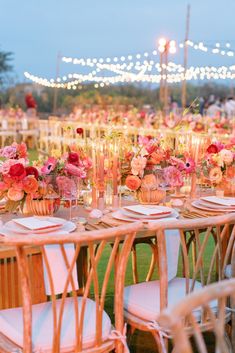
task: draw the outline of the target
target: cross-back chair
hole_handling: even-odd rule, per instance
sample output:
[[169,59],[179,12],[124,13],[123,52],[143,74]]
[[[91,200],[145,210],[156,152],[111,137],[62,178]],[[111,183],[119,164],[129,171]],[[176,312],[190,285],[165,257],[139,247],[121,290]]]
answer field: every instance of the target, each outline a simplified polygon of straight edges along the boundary
[[[124,289],[124,315],[130,329],[129,333],[133,333],[135,329],[151,332],[160,351],[163,350],[162,340],[164,334],[158,324],[158,318],[161,311],[166,308],[170,308],[185,298],[186,295],[203,287],[215,281],[223,280],[225,276],[225,268],[234,256],[235,252],[234,244],[235,234],[235,214],[230,214],[221,216],[189,220],[167,220],[156,223],[149,223],[148,229],[156,233],[156,242],[158,250],[158,260],[156,265],[159,279],[140,283],[129,286]],[[173,269],[169,268],[169,254],[167,257],[167,244],[166,235],[172,234],[175,237],[179,237],[179,245],[178,272],[174,278],[169,278],[168,274]],[[187,237],[191,237],[193,232],[195,239],[195,247],[193,257],[187,247]],[[200,318],[200,311],[197,313]],[[215,307],[217,303],[212,303]],[[202,328],[206,331],[206,326]]]
[[[123,319],[123,291],[127,261],[136,232],[141,228],[143,224],[137,223],[108,229],[86,232],[53,235],[47,234],[1,237],[0,242],[2,246],[15,247],[22,291],[22,307],[0,310],[0,351],[6,353],[15,352],[34,353],[51,352],[49,353],[85,352],[94,353],[109,352],[116,348],[116,352],[123,352],[123,344],[127,350],[125,339]],[[50,296],[50,300],[43,303],[32,305],[31,301],[29,277],[29,263],[26,250],[30,245],[41,249],[47,292]],[[89,263],[87,278],[82,295],[78,296],[76,275],[77,260],[83,246],[87,246]],[[110,277],[115,268],[115,297],[114,301],[115,321],[115,327],[113,328],[109,317],[104,308],[107,289]],[[107,263],[103,267],[104,273],[97,272],[104,255]],[[58,286],[62,288],[60,297],[58,297]],[[107,243],[112,243],[112,247],[107,247]],[[92,293],[92,300],[89,293]]]
[[[205,353],[210,352],[213,345],[213,352],[220,353],[233,353],[234,349],[229,340],[226,331],[226,324],[231,314],[230,308],[228,306],[229,302],[235,301],[235,279],[230,280],[225,280],[209,285],[198,291],[190,294],[179,303],[171,309],[167,309],[162,312],[159,318],[159,323],[166,332],[170,332],[173,338],[174,348],[174,353],[192,353],[196,351],[199,353]],[[206,325],[213,334],[214,338],[211,342],[210,351],[207,347],[209,344],[205,340],[206,337],[201,330],[202,325]],[[196,320],[195,313],[200,308],[201,312],[201,316],[200,320]],[[216,312],[212,310],[211,303],[217,301],[217,308]],[[194,337],[194,342],[189,338]]]

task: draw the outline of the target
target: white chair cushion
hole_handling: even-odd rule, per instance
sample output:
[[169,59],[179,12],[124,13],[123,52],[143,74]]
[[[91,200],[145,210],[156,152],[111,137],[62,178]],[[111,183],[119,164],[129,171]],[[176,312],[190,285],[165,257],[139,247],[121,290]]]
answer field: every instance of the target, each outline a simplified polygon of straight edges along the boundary
[[[46,303],[37,304],[32,306],[32,333],[33,351],[37,352],[52,353],[53,328],[53,323],[52,302],[44,302]],[[16,344],[21,347],[23,346],[23,319],[22,308],[14,308],[0,311],[0,332]],[[61,332],[61,340],[60,353],[65,352],[72,351],[75,343],[75,325],[74,314],[75,310],[74,305],[74,298],[67,298],[64,309],[63,322]],[[83,348],[89,348],[93,346],[95,342],[96,332],[96,303],[90,299],[87,299],[84,321],[83,334]],[[111,330],[111,322],[109,317],[104,310],[103,315],[103,328],[102,335],[103,341],[107,340]],[[61,299],[56,301],[57,311],[57,321],[58,318]],[[82,298],[78,298],[79,308],[81,309]]]
[[[160,312],[160,283],[157,279],[157,281],[144,282],[129,286],[124,289],[124,310],[144,320],[149,321],[156,321],[158,316]],[[185,278],[175,278],[168,282],[168,308],[172,307],[181,301],[185,297],[186,289],[186,282]],[[201,282],[196,281],[194,287],[194,291],[202,288]],[[212,307],[217,307],[217,301],[213,301],[210,305]],[[193,280],[189,280],[189,286],[190,288]],[[200,308],[199,310],[199,319],[200,317]]]
[[232,265],[230,264],[226,266],[225,269],[224,273],[226,278],[230,279],[231,277],[232,279]]

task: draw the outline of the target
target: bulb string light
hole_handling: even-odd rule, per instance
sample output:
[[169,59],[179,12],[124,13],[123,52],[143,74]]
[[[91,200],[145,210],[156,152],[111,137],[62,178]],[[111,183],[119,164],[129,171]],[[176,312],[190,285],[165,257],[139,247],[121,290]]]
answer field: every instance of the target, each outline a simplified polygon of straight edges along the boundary
[[159,41],[158,51],[156,50],[150,51],[152,52],[147,51],[143,53],[131,54],[112,57],[87,58],[83,58],[63,56],[61,60],[65,63],[84,66],[94,67],[98,64],[110,64],[125,63],[134,65],[136,62],[140,62],[145,60],[151,57],[154,57],[160,54],[165,50],[165,46],[169,45],[169,54],[175,54],[177,46],[182,49],[186,45],[196,50],[199,50],[205,52],[209,52],[213,54],[219,54],[223,56],[227,56],[232,57],[235,55],[235,51],[231,48],[231,44],[227,41],[225,45],[218,42],[213,45],[209,45],[205,44],[201,41],[199,42],[188,40],[186,42],[182,42],[177,45],[176,41],[172,40],[168,41],[162,37]]
[[[184,73],[184,68],[177,65],[178,68],[175,72],[161,75],[162,74],[148,74],[147,68],[143,66],[142,70],[137,73],[129,72],[119,69],[114,69],[115,76],[95,76],[90,73],[85,75],[81,74],[70,74],[66,77],[69,81],[64,80],[65,77],[55,79],[48,79],[36,76],[25,71],[25,77],[33,82],[41,85],[47,87],[69,89],[81,89],[83,83],[94,83],[95,88],[108,86],[111,84],[115,84],[127,82],[159,83],[162,80],[167,80],[168,83],[178,83],[184,80],[188,81],[192,80],[229,79],[235,79],[235,65],[228,67],[224,66],[216,67],[212,66],[196,67],[191,66]],[[106,71],[107,67],[105,67]]]
[[225,45],[225,46],[218,42],[214,45],[206,45],[202,42],[194,42],[190,40],[188,40],[184,43],[180,43],[179,46],[179,48],[183,48],[186,46],[185,45],[192,48],[196,50],[199,50],[205,52],[209,52],[213,54],[218,54],[224,56],[234,57],[235,53],[235,51],[231,49],[231,44],[227,42]]

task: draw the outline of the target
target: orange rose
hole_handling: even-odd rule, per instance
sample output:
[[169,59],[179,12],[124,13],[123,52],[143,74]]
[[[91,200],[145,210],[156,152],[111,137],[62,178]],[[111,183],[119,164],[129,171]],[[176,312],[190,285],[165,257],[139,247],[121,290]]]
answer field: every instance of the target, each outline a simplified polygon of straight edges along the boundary
[[14,201],[19,201],[23,199],[24,195],[24,191],[22,190],[17,190],[12,187],[8,190],[7,196],[9,200]]
[[139,177],[131,175],[130,175],[128,176],[127,177],[125,183],[128,188],[133,191],[135,191],[140,187],[141,183],[141,181]]
[[22,183],[23,185],[23,190],[27,193],[31,193],[29,194],[35,193],[38,189],[38,183],[34,176],[33,176],[30,175],[25,178],[24,178]]
[[150,157],[149,162],[148,160],[148,164],[154,164],[152,165],[160,164],[161,161],[163,161],[164,157],[162,153],[153,152]]

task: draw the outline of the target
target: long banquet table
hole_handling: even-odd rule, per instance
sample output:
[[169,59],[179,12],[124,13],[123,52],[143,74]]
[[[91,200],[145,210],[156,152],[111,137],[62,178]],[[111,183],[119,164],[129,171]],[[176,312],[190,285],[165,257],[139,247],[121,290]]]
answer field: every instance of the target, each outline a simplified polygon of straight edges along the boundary
[[[11,247],[7,248],[4,246],[0,245],[0,309],[4,309],[21,305],[21,293],[19,285],[19,280],[15,253],[15,249]],[[41,252],[40,248],[36,247],[29,247],[27,250],[27,256],[29,263],[32,300],[33,305],[34,304],[48,300],[46,299],[43,277],[43,270]],[[137,266],[136,251],[135,246],[140,243],[146,243],[151,246],[152,256],[156,256],[154,249],[156,239],[154,233],[145,228],[137,234],[136,241],[133,247],[132,258],[132,262],[133,278],[134,282],[138,282]],[[98,221],[93,219],[88,218],[88,211],[80,206],[77,209],[77,215],[80,217],[84,217],[89,219],[85,229],[89,231],[110,227],[114,227],[124,223],[119,222],[121,221],[112,220],[109,214],[106,215]],[[85,281],[88,263],[88,260],[86,254],[86,248],[84,247],[79,256],[77,268],[79,269],[78,274],[79,287],[81,292]],[[18,215],[6,213],[1,216],[3,224],[13,218],[22,217],[21,213]],[[59,210],[55,216],[63,218],[65,216],[63,211]],[[150,275],[153,269],[150,268],[147,276],[147,280],[150,279]],[[192,212],[192,218],[197,218],[197,213]],[[198,211],[198,218],[203,216]],[[189,239],[189,247],[190,245],[193,239]],[[179,216],[184,219],[184,213]],[[152,260],[156,261],[156,257]],[[186,218],[190,218],[185,215]]]

